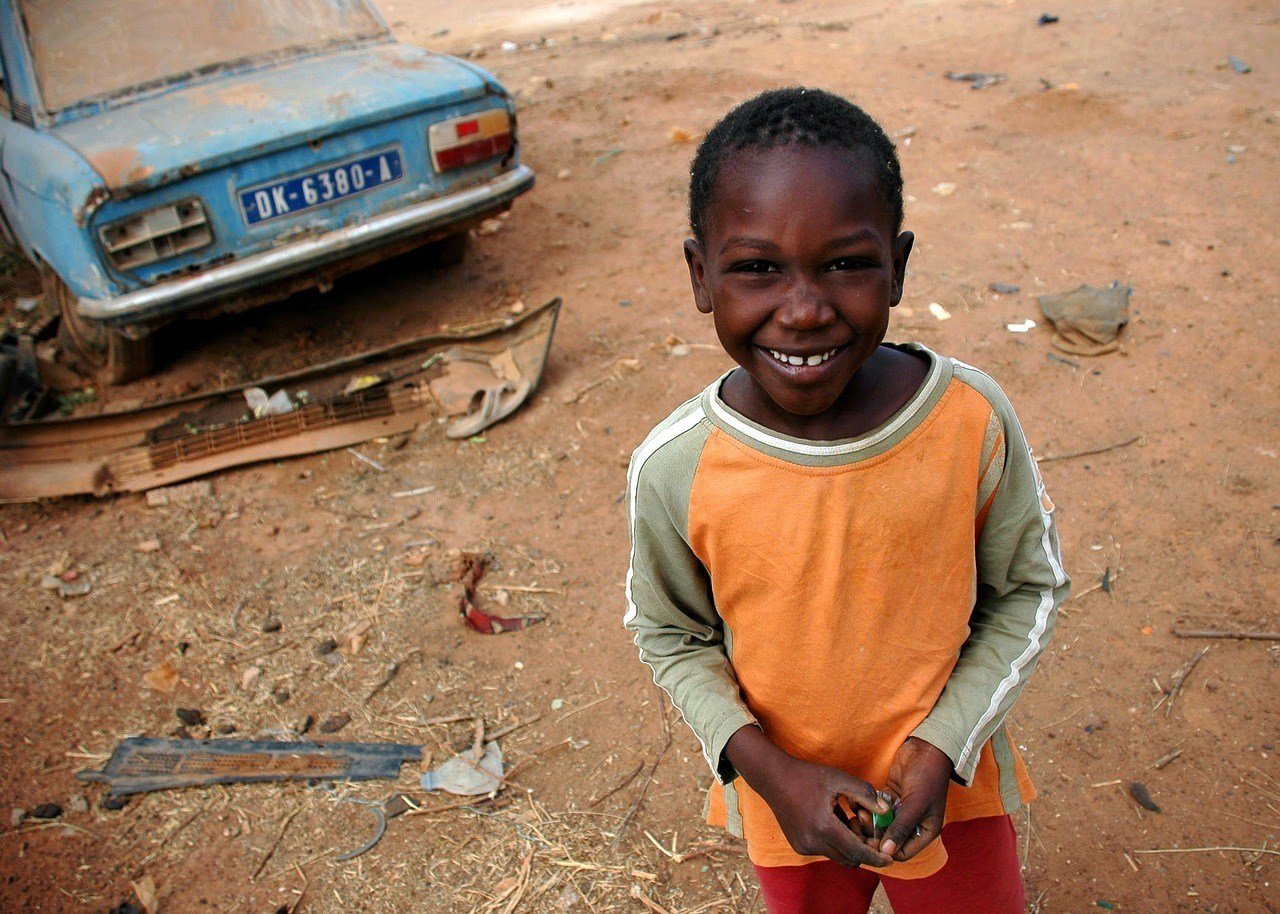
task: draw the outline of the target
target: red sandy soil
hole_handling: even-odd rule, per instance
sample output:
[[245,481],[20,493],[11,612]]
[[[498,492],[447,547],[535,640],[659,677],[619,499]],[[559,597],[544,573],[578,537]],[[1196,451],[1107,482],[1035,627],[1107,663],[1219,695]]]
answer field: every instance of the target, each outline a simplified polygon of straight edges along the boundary
[[[528,407],[477,442],[447,442],[437,428],[358,449],[387,467],[382,474],[342,451],[222,473],[211,500],[152,510],[141,496],[7,506],[0,515],[0,593],[6,661],[0,665],[0,794],[10,808],[60,802],[66,824],[0,836],[0,909],[102,912],[134,896],[130,883],[153,879],[164,911],[511,911],[645,911],[631,885],[671,912],[762,910],[747,863],[734,848],[678,862],[657,849],[719,840],[697,817],[708,776],[691,736],[658,696],[620,625],[627,544],[621,505],[626,457],[651,426],[726,367],[707,320],[692,308],[680,249],[690,142],[672,142],[674,127],[696,137],[734,103],[765,87],[805,83],[846,93],[899,135],[916,250],[891,338],[915,339],[988,370],[1008,391],[1039,454],[1057,455],[1139,439],[1123,448],[1044,464],[1077,593],[1013,718],[1041,796],[1019,825],[1033,911],[1276,911],[1280,860],[1273,853],[1144,851],[1214,847],[1275,848],[1280,837],[1280,646],[1270,641],[1182,641],[1173,628],[1280,629],[1280,481],[1276,329],[1280,18],[1272,3],[1077,2],[1055,9],[1062,22],[1037,27],[1041,6],[1021,1],[452,4],[402,1],[382,7],[400,39],[478,58],[519,95],[521,139],[540,184],[458,267],[436,267],[411,255],[268,309],[168,329],[160,374],[103,396],[111,406],[268,375],[562,294],[566,305],[544,384]],[[346,865],[330,861],[373,833],[368,811],[298,784],[165,792],[108,812],[73,772],[97,765],[122,736],[171,734],[181,706],[246,736],[345,711],[353,716],[340,738],[424,742],[437,761],[472,737],[469,722],[423,726],[422,718],[479,713],[490,729],[542,716],[503,740],[509,764],[521,764],[506,808],[395,819],[377,848]],[[1122,352],[1070,365],[1052,359],[1047,329],[1012,335],[1005,323],[1039,315],[1033,296],[1116,279],[1136,288]],[[492,550],[510,611],[543,610],[547,623],[495,639],[472,634],[458,621],[449,549]],[[93,592],[67,601],[39,587],[42,574],[69,569],[90,576]],[[332,666],[315,649],[367,619],[368,643]],[[1008,80],[980,92],[942,77],[946,70],[1005,71]],[[171,695],[146,689],[142,676],[168,660],[182,679]],[[1173,675],[1204,645],[1211,645],[1166,714]],[[401,663],[395,679],[367,703],[363,691],[389,660]],[[1163,812],[1141,810],[1124,789],[1141,780]],[[390,784],[339,789],[340,795],[379,800]],[[1017,295],[992,295],[989,282],[1019,284]],[[1224,64],[1230,54],[1254,65],[1244,76]],[[407,500],[391,494],[425,485],[436,491]],[[1112,593],[1093,589],[1110,568]]]

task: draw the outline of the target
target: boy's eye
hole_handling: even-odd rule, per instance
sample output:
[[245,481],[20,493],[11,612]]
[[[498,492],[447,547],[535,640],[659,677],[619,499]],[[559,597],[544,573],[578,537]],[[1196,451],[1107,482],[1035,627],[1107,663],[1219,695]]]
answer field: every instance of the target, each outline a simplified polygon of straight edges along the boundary
[[833,261],[827,266],[828,270],[836,271],[851,270],[874,268],[878,266],[878,262],[864,257],[844,257]]
[[759,274],[768,272],[777,271],[776,265],[768,261],[762,260],[747,260],[735,263],[730,268],[731,272]]

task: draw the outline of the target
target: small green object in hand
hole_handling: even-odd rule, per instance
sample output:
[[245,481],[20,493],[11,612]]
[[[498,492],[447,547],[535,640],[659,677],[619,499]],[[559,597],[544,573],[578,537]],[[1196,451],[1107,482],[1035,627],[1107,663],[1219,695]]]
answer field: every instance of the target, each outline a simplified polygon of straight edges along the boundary
[[878,829],[885,829],[893,823],[895,816],[892,808],[884,813],[872,813],[873,826]]

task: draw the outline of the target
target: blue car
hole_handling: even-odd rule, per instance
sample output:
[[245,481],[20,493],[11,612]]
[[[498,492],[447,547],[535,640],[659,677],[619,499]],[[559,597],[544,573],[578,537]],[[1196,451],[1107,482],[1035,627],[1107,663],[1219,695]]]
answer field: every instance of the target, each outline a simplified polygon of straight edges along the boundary
[[39,267],[49,302],[61,312],[60,339],[70,356],[104,383],[121,383],[151,370],[153,328],[181,314],[236,310],[275,300],[307,286],[326,288],[334,276],[434,240],[456,251],[470,226],[505,209],[534,183],[533,171],[519,163],[515,111],[509,93],[483,68],[395,41],[375,9],[361,0],[0,0],[0,172],[0,230]]

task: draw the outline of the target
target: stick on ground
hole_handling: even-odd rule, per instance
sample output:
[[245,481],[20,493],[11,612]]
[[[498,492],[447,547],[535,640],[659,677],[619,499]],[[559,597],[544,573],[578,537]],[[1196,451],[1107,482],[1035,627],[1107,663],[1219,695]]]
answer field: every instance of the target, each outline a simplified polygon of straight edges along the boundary
[[1142,436],[1135,436],[1122,442],[1095,448],[1059,454],[1044,455],[1034,458],[1040,463],[1071,459],[1099,454],[1126,447],[1140,441]]
[[1175,637],[1186,639],[1252,640],[1273,641],[1280,641],[1280,632],[1255,632],[1216,630],[1203,630],[1173,629]]

